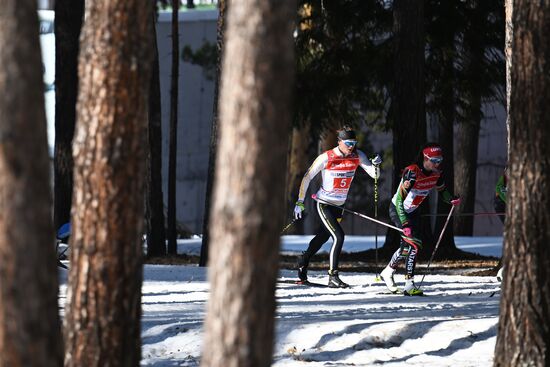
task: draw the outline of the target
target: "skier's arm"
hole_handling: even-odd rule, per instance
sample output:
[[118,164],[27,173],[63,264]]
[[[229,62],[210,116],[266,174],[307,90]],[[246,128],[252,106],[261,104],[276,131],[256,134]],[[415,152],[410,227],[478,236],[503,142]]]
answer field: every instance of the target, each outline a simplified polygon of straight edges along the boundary
[[458,198],[454,196],[447,188],[442,176],[441,176],[438,181],[436,185],[436,188],[444,202],[450,205],[452,205],[452,201]]
[[306,192],[312,179],[325,167],[328,160],[328,156],[325,152],[316,158],[305,174],[301,182],[299,191],[298,200],[303,203],[305,199]]
[[363,170],[373,178],[378,178],[380,174],[380,170],[375,168],[376,167],[371,160],[369,160],[364,152],[358,150],[357,152],[360,160],[360,165]]
[[408,226],[408,218],[405,211],[403,203],[408,194],[414,185],[416,181],[416,173],[412,170],[406,169],[403,175],[398,188],[396,195],[396,210],[401,223],[403,227]]
[[504,181],[504,176],[500,176],[498,181],[497,182],[495,190],[496,190],[496,194],[499,198],[501,200],[506,203],[507,188]]

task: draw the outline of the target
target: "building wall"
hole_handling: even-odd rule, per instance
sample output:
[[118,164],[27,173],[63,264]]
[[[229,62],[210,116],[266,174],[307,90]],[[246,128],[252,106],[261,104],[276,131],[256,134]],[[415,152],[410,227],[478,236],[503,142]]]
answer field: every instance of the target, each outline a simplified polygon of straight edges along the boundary
[[[204,208],[212,115],[213,109],[214,81],[207,78],[201,67],[180,60],[178,110],[177,158],[176,173],[176,215],[178,220],[194,233],[201,233]],[[171,12],[160,13],[157,25],[157,35],[159,54],[161,93],[162,102],[163,178],[163,191],[166,204],[167,198],[169,132],[170,104],[170,89],[172,57],[171,44]],[[179,38],[180,50],[187,45],[194,50],[201,47],[205,42],[216,43],[217,10],[179,12]]]

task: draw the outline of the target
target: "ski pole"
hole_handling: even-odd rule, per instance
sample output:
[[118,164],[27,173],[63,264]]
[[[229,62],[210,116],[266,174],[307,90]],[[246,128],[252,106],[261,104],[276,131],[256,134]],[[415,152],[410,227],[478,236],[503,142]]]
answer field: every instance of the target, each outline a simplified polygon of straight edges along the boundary
[[[378,169],[379,169],[378,165],[375,165],[374,189],[374,215],[375,219],[379,219],[377,218],[378,198]],[[378,226],[375,226],[375,268],[378,269]],[[381,279],[379,274],[377,271],[376,275],[375,280],[378,281]]]
[[[442,229],[435,247],[433,251],[430,259],[426,268],[426,270],[429,268],[437,250],[441,241],[445,230],[448,224],[454,210],[455,206],[453,205],[447,216],[447,218]],[[424,273],[419,286],[417,287],[420,288],[422,284],[425,277],[426,273]]]
[[337,205],[323,200],[318,198],[315,193],[314,194],[310,196],[316,201],[320,203],[336,207],[346,212],[356,215],[360,217],[374,222],[392,229],[396,230],[400,232],[404,232],[403,231],[402,229],[383,222],[365,215],[348,209],[342,207]]
[[[461,213],[455,214],[455,217],[460,216],[501,216],[507,214],[505,213],[485,212],[479,212],[477,213]],[[423,214],[422,217],[434,217],[445,216],[448,214]]]
[[282,235],[283,234],[299,219],[295,218],[293,219],[292,220],[292,221],[287,224],[282,230],[280,234]]

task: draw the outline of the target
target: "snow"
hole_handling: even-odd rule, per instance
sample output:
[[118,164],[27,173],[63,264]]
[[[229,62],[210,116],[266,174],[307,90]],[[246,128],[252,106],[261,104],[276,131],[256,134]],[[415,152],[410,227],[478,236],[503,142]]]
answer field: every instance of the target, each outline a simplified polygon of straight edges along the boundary
[[[427,274],[422,285],[427,297],[408,297],[387,293],[383,282],[376,281],[374,274],[345,272],[340,276],[353,287],[346,289],[337,289],[296,285],[291,282],[296,276],[294,271],[281,269],[276,294],[277,299],[276,330],[273,365],[277,367],[304,366],[370,366],[383,364],[387,366],[492,366],[499,310],[500,285],[494,277]],[[177,265],[145,265],[142,304],[142,366],[199,366],[202,349],[203,324],[209,289],[205,267]],[[461,248],[484,254],[499,255],[502,237],[457,239],[457,244]],[[291,253],[304,250],[311,236],[284,236],[282,251]],[[370,237],[348,236],[345,247],[349,251],[361,251],[372,244]],[[60,304],[64,305],[66,294],[66,271],[60,269]],[[327,280],[326,271],[310,271],[310,280],[325,284]],[[193,240],[179,241],[178,249],[196,253]],[[403,286],[404,278],[401,272],[396,275],[397,286]],[[417,285],[423,277],[417,276]]]
[[[502,256],[502,237],[465,237],[455,236],[455,243],[458,248],[465,251],[478,253],[482,255],[498,257]],[[281,252],[284,254],[297,254],[303,251],[307,248],[307,244],[313,236],[304,236],[288,235],[281,237]],[[375,236],[362,236],[346,235],[343,252],[358,252],[375,248]],[[178,245],[178,253],[185,253],[195,255],[200,255],[201,238],[195,235],[192,239],[181,239],[177,241]],[[328,240],[323,246],[319,252],[329,252],[332,240]],[[385,236],[378,236],[378,243],[379,248],[384,245]]]

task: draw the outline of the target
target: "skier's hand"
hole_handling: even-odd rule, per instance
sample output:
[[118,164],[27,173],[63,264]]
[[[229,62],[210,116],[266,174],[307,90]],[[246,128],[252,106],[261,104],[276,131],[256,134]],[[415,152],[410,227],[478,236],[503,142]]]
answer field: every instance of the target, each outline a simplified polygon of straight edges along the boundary
[[378,166],[382,163],[382,159],[379,154],[376,154],[376,156],[370,159],[373,165]]
[[450,205],[456,206],[460,205],[461,201],[460,197],[456,196],[452,198],[450,202],[452,204]]
[[304,204],[302,201],[297,201],[295,205],[294,212],[294,218],[297,219],[301,219],[302,217],[302,213],[305,209]]
[[408,226],[406,226],[402,228],[403,230],[403,235],[406,237],[412,237],[412,228]]

